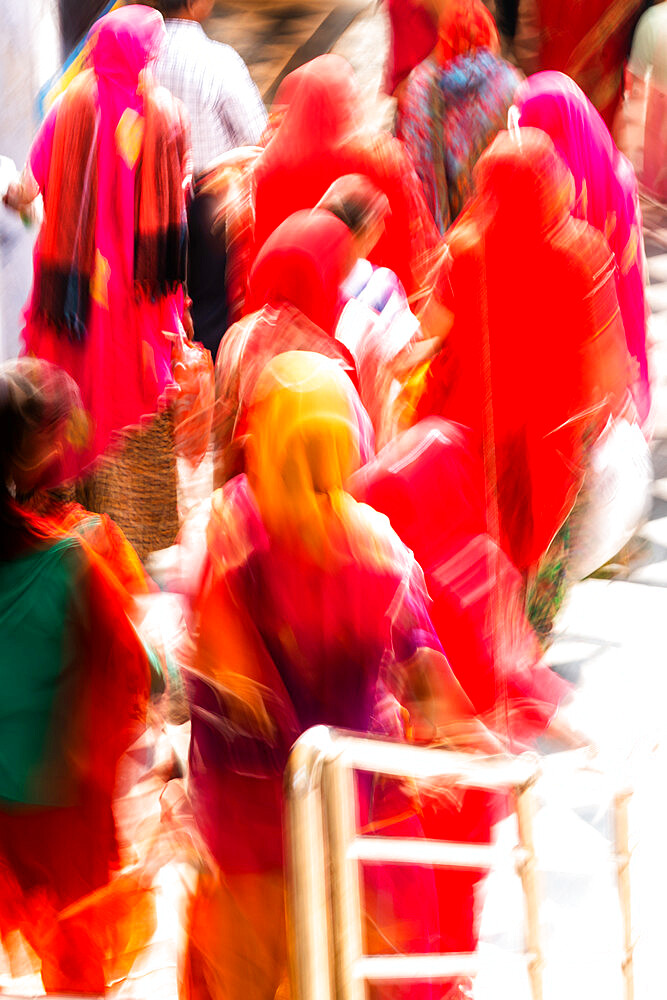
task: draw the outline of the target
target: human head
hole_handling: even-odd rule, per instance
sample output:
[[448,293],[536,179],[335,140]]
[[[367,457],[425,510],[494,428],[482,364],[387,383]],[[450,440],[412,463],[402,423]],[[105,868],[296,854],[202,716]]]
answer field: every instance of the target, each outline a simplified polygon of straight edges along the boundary
[[165,37],[164,21],[160,13],[153,8],[140,4],[130,4],[111,11],[94,24],[89,37],[91,51],[90,60],[95,73],[121,89],[135,91],[140,74],[157,56]]
[[250,272],[246,302],[246,312],[252,312],[266,305],[278,305],[284,302],[292,304],[327,333],[334,335],[340,309],[340,286],[354,262],[354,239],[346,225],[330,213],[318,210],[308,211],[304,210],[293,214],[272,233],[260,251]]
[[349,379],[339,364],[318,354],[302,351],[292,351],[277,356],[268,363],[258,381],[248,413],[247,467],[249,480],[267,530],[275,537],[303,543],[308,550],[321,554],[326,550],[331,527],[340,508],[345,480],[359,467],[359,430],[353,402],[354,391]]
[[357,174],[343,175],[332,183],[318,203],[317,208],[328,211],[345,223],[355,239],[358,256],[364,258],[370,253],[383,233],[386,219],[390,213],[389,202],[385,194],[369,181],[365,176]]
[[84,443],[86,424],[77,387],[69,375],[49,362],[33,358],[20,358],[0,366],[0,488],[5,496],[27,494],[40,487],[55,485],[60,482],[60,469],[66,449]]
[[152,0],[151,5],[162,14],[165,19],[191,20],[201,22],[207,19],[213,10],[214,0]]
[[301,158],[314,154],[320,154],[335,146],[361,125],[362,115],[360,95],[353,68],[344,57],[329,53],[315,58],[292,72],[281,82],[272,105],[272,113],[277,110],[280,124],[266,150],[266,158],[272,160],[278,148],[282,155],[298,162]]
[[436,57],[441,64],[457,57],[469,55],[480,49],[488,49],[495,53],[500,52],[500,40],[496,25],[492,15],[480,0],[449,0],[440,7],[438,22],[438,40],[436,48]]
[[477,195],[474,211],[482,215],[485,222],[513,228],[519,234],[546,233],[569,217],[574,197],[574,187],[572,176],[549,137],[539,129],[521,128],[512,132],[502,131],[482,155],[475,167],[474,176]]
[[601,218],[607,212],[608,181],[621,173],[621,157],[599,113],[576,83],[571,78],[560,72],[549,71],[535,74],[521,83],[515,93],[514,104],[520,127],[540,128],[547,133],[574,176],[577,197],[585,202],[592,198],[598,203],[597,211],[590,212],[587,204],[578,204],[577,214],[599,225]]

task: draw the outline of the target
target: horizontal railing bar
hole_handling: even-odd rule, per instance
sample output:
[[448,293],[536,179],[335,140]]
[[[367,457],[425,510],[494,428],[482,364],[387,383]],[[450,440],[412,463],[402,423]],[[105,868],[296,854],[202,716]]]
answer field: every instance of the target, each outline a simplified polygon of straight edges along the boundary
[[424,780],[442,778],[462,786],[492,791],[526,786],[534,781],[538,774],[538,765],[536,756],[525,754],[517,758],[497,757],[483,757],[442,748],[417,746],[382,740],[360,738],[319,726],[307,731],[300,739],[315,751],[321,762],[335,759],[339,763],[354,769],[392,776]]
[[[507,858],[507,851],[499,852],[495,845],[471,844],[412,838],[399,838],[364,835],[355,839],[348,848],[348,858],[373,863],[417,864],[452,868],[491,869],[497,862]],[[527,859],[526,852],[516,847],[513,853],[518,865]]]
[[480,960],[478,955],[473,953],[455,953],[451,954],[393,955],[365,956],[355,961],[352,974],[356,980],[371,982],[423,981],[445,979],[457,976],[476,976],[480,968]]

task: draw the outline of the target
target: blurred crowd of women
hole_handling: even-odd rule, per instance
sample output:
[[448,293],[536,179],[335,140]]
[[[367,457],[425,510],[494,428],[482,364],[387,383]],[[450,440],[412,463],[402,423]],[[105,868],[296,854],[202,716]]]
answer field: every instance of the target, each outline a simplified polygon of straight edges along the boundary
[[[102,994],[134,971],[159,931],[159,873],[176,865],[182,884],[174,916],[185,930],[178,956],[179,994],[197,1000],[270,1000],[290,997],[282,835],[282,778],[291,745],[308,727],[321,724],[488,756],[586,742],[567,720],[572,689],[543,658],[566,590],[624,548],[641,518],[650,474],[651,373],[640,196],[667,199],[667,2],[643,12],[639,0],[498,3],[495,15],[479,0],[388,0],[392,40],[384,87],[397,98],[396,135],[375,129],[348,61],[324,54],[284,77],[259,144],[231,150],[196,175],[197,187],[215,206],[208,236],[220,245],[219,293],[230,321],[214,358],[197,340],[186,282],[192,164],[187,111],[150,72],[166,35],[162,14],[138,3],[121,6],[92,25],[86,65],[49,110],[5,203],[23,213],[40,196],[44,207],[20,358],[0,368],[0,938],[6,971],[40,974],[46,992]],[[367,952],[474,951],[478,940],[480,871],[449,873],[376,867],[365,878],[365,928]],[[358,823],[386,834],[486,843],[507,805],[487,794],[368,781],[359,786]],[[460,999],[470,995],[469,979],[378,990],[374,996]],[[208,468],[212,489],[180,520],[177,496]]]

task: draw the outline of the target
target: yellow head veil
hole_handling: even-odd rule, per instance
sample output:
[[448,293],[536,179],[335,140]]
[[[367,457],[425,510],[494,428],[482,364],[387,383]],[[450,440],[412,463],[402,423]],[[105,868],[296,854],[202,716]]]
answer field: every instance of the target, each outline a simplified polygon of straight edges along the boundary
[[353,388],[342,368],[333,361],[314,352],[293,351],[277,356],[267,365],[259,379],[248,414],[248,477],[265,526],[271,537],[303,549],[320,559],[340,546],[345,535],[344,510],[350,500],[343,487],[344,482],[359,466],[359,430],[352,399]]

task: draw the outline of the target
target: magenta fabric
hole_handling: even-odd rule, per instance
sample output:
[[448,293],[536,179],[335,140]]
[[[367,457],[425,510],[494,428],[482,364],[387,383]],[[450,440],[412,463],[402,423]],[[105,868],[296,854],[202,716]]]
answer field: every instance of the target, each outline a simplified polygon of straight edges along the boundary
[[617,292],[628,348],[638,365],[638,375],[632,388],[639,416],[644,423],[650,410],[651,393],[646,344],[646,315],[641,213],[638,201],[637,181],[630,163],[617,149],[601,116],[580,88],[565,74],[550,71],[535,74],[524,81],[515,93],[515,105],[519,109],[519,125],[540,128],[549,135],[574,177],[577,198],[572,214],[590,223],[605,236],[616,258],[617,270]]
[[[93,429],[89,447],[80,453],[78,464],[65,471],[76,476],[107,448],[113,432],[135,424],[159,411],[176,392],[171,373],[171,336],[177,333],[182,312],[182,292],[168,294],[151,301],[147,295],[136,296],[133,277],[136,162],[132,158],[132,142],[140,144],[143,109],[142,86],[152,84],[141,75],[155,57],[165,33],[163,18],[155,9],[133,4],[110,12],[94,25],[91,62],[96,78],[99,104],[98,197],[95,237],[97,269],[92,282],[91,307],[86,339],[78,343],[59,336],[37,315],[35,289],[40,273],[39,238],[34,253],[34,286],[24,314],[23,346],[25,352],[61,365],[76,380]],[[41,191],[47,183],[58,101],[44,121],[34,141],[28,160]]]

